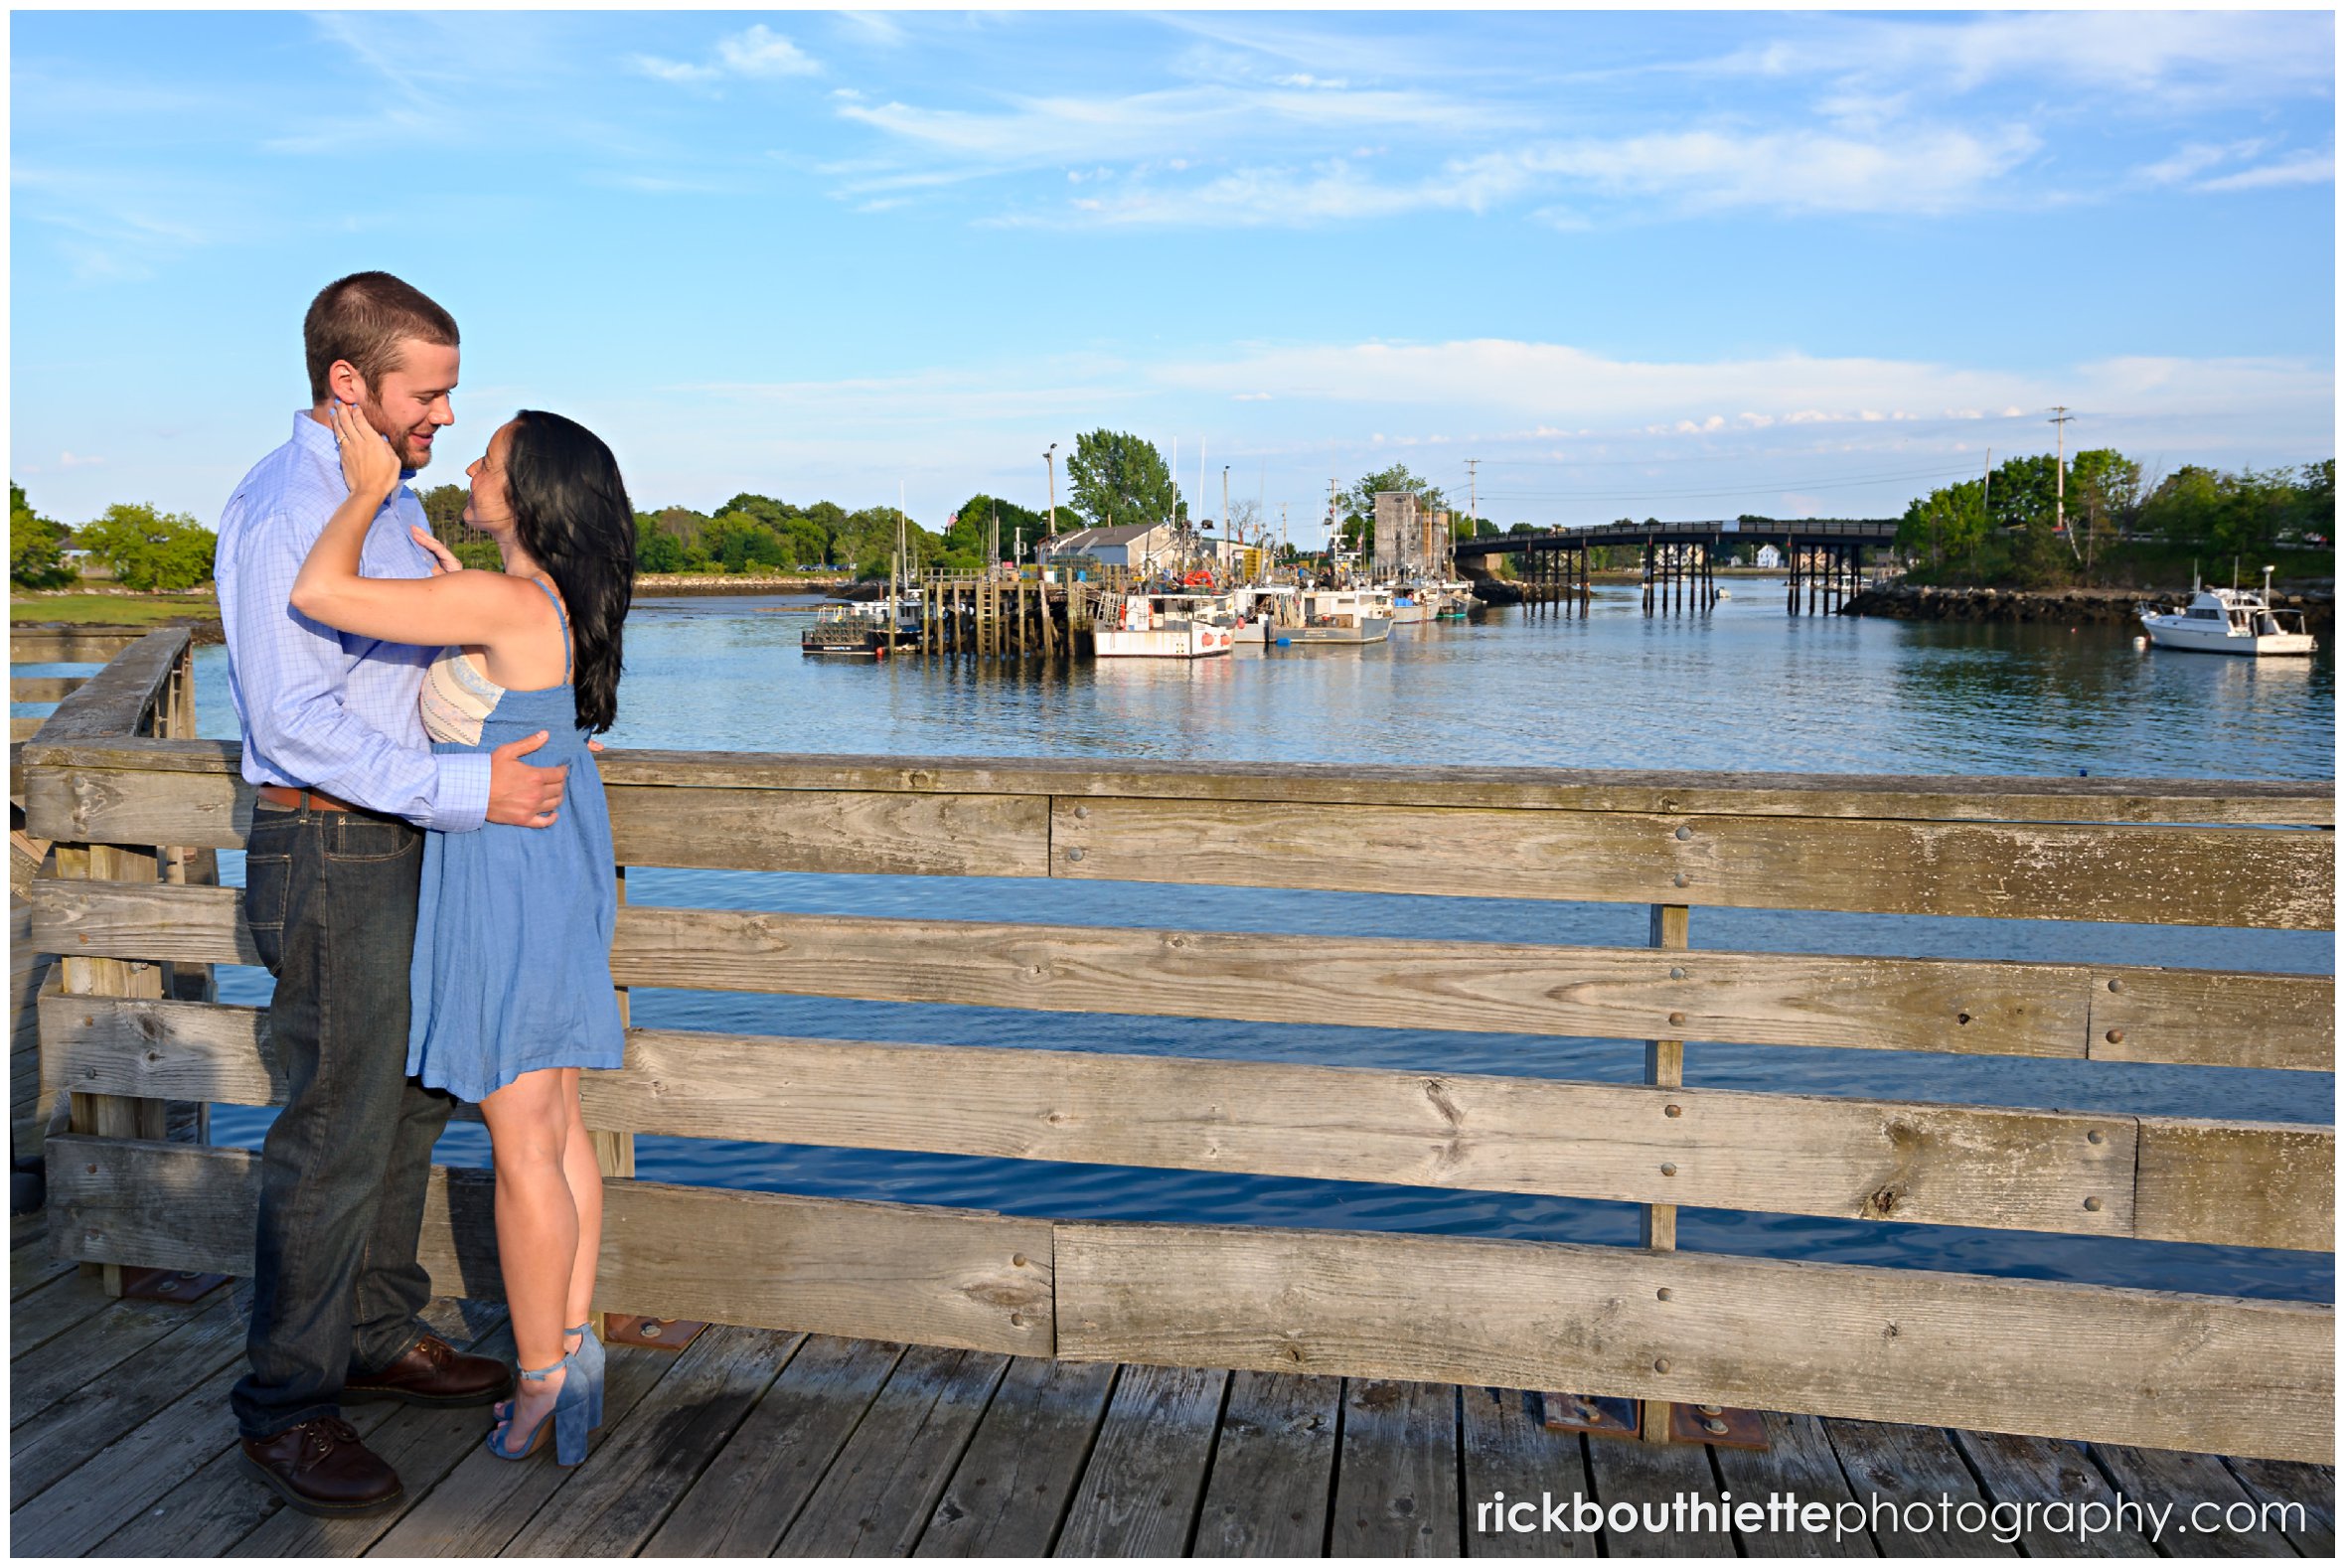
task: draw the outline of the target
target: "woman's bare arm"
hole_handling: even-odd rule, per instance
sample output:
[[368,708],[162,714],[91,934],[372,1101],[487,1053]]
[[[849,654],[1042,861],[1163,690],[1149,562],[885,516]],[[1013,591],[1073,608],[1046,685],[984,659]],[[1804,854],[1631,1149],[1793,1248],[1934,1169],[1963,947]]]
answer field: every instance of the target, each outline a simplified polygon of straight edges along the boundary
[[423,646],[456,644],[494,648],[531,629],[541,595],[522,580],[491,571],[453,571],[418,579],[373,578],[360,574],[363,545],[371,522],[398,484],[398,460],[387,441],[354,409],[336,401],[332,417],[351,494],[334,513],[306,558],[291,591],[291,607],[312,620],[359,635]]

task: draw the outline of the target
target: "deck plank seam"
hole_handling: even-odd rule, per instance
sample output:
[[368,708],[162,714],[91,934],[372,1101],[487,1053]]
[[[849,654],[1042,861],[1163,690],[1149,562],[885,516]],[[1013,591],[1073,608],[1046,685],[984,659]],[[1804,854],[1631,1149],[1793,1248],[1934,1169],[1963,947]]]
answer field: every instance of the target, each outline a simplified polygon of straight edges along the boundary
[[1043,1558],[1054,1556],[1077,1497],[1094,1457],[1110,1411],[1120,1389],[1128,1364],[1119,1362],[1115,1366],[1091,1423],[1082,1453],[1073,1471],[1071,1481],[1040,1554]]
[[855,1438],[877,1405],[881,1394],[895,1375],[909,1344],[896,1343],[894,1355],[885,1374],[875,1381],[871,1392],[824,1463],[820,1472],[807,1485],[797,1505],[781,1523],[777,1532],[759,1555],[771,1556],[821,1490],[839,1461],[853,1444]]
[[1183,1539],[1180,1556],[1193,1559],[1203,1516],[1204,1501],[1210,1493],[1213,1474],[1226,1424],[1230,1401],[1236,1381],[1236,1374],[1233,1370],[1223,1377],[1212,1429],[1212,1441],[1207,1445],[1204,1465],[1199,1475],[1194,1503]]
[[[985,1400],[952,1453],[949,1461],[940,1467],[935,1500],[924,1510],[915,1529],[899,1555],[907,1557],[917,1555],[918,1546],[934,1521],[936,1509],[950,1490],[953,1479],[966,1460],[980,1430],[991,1413],[1017,1356],[1003,1353],[1002,1362],[988,1384]],[[963,1353],[965,1365],[967,1356],[988,1353],[969,1349]]]
[[1329,1559],[1333,1556],[1332,1544],[1342,1481],[1344,1444],[1351,1377],[1337,1378],[1334,1406],[1334,1422],[1330,1442],[1330,1460],[1320,1557]]

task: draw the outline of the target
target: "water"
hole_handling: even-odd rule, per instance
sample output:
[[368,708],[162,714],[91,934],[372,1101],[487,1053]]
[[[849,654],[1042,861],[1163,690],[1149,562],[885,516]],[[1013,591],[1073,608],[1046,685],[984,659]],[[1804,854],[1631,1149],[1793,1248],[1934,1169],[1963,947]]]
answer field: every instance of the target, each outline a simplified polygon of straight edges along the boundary
[[[2112,628],[1950,625],[1784,615],[1780,585],[1742,582],[1710,618],[1643,618],[1635,589],[1600,589],[1587,619],[1496,613],[1482,622],[1401,628],[1384,647],[1252,650],[1205,663],[1111,662],[1038,675],[903,659],[878,666],[806,660],[796,646],[811,600],[736,597],[642,602],[628,625],[628,669],[613,745],[724,750],[1872,772],[2331,780],[2334,660],[2257,662],[2140,651]],[[636,1140],[641,1176],[751,1188],[963,1205],[1065,1218],[1172,1219],[1632,1243],[1638,1211],[1628,1204],[1369,1184],[646,1137]],[[1475,940],[1642,945],[1643,906],[1008,879],[833,876],[631,868],[630,901],[663,905]],[[866,1039],[1223,1057],[1634,1082],[1642,1071],[1640,1042],[1069,1015],[635,989],[637,1024]],[[2329,1075],[1694,1043],[1686,1052],[1689,1085],[1782,1092],[2324,1123],[2333,1119]],[[2321,1301],[2334,1295],[2328,1255],[1682,1209],[1679,1244],[1690,1248]],[[2332,973],[2330,934],[1699,909],[1690,921],[1695,948],[2110,962]],[[233,736],[220,649],[199,655],[203,732]],[[256,1144],[270,1113],[223,1106],[213,1123],[220,1142]],[[442,1142],[443,1162],[485,1165],[485,1132],[460,1124]],[[223,969],[223,1000],[264,1002],[269,979],[254,969]]]

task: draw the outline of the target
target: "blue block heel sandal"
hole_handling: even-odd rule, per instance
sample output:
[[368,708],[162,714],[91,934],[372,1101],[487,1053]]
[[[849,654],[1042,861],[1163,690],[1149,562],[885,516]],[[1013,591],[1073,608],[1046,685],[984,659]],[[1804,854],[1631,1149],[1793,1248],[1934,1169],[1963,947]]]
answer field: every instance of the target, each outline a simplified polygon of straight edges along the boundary
[[[569,1369],[555,1395],[554,1405],[534,1426],[527,1443],[517,1452],[499,1444],[497,1430],[493,1428],[485,1440],[489,1451],[508,1462],[526,1459],[540,1447],[549,1424],[553,1432],[556,1464],[567,1469],[583,1462],[587,1452],[587,1427],[584,1419],[588,1402],[590,1381],[576,1363],[577,1352],[572,1352],[552,1365],[540,1369],[516,1368],[520,1379],[538,1382],[564,1368]],[[507,1430],[511,1429],[519,1400],[508,1407]]]
[[586,1373],[589,1381],[588,1406],[586,1420],[589,1430],[599,1429],[603,1425],[605,1352],[603,1345],[593,1331],[590,1321],[563,1331],[565,1334],[579,1334],[582,1344],[571,1354],[576,1355],[579,1369]]
[[[604,1423],[605,1350],[587,1323],[563,1330],[564,1335],[578,1335],[581,1339],[580,1347],[567,1354],[576,1357],[576,1369],[587,1374],[590,1388],[587,1422],[589,1431],[599,1430]],[[493,1415],[500,1421],[509,1420],[512,1401],[508,1399],[496,1402]]]

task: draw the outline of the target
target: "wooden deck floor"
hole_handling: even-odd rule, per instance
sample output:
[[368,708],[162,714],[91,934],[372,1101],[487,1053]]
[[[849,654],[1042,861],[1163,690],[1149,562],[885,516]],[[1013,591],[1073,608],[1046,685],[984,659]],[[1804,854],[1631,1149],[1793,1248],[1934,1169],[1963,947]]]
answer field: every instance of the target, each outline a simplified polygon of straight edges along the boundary
[[[108,1301],[71,1266],[49,1261],[41,1216],[18,1217],[12,1238],[11,1543],[15,1555],[189,1556],[247,1555],[1596,1555],[1591,1535],[1478,1531],[1478,1502],[1579,1492],[1604,1505],[1792,1491],[1804,1501],[2081,1501],[2122,1494],[2154,1503],[2298,1501],[2302,1519],[2156,1543],[2127,1526],[2081,1545],[2039,1524],[2013,1544],[1881,1518],[1842,1540],[1755,1530],[1604,1529],[1605,1555],[2332,1555],[2333,1469],[1771,1415],[1772,1453],[1644,1445],[1548,1433],[1522,1394],[1482,1388],[1047,1361],[738,1328],[713,1327],[682,1353],[613,1347],[605,1427],[584,1467],[500,1463],[481,1449],[486,1413],[358,1404],[348,1415],[406,1482],[403,1512],[328,1522],[300,1515],[239,1474],[226,1392],[243,1368],[244,1290],[233,1282],[193,1306]],[[501,1309],[441,1300],[433,1320],[454,1342],[510,1356]]]

